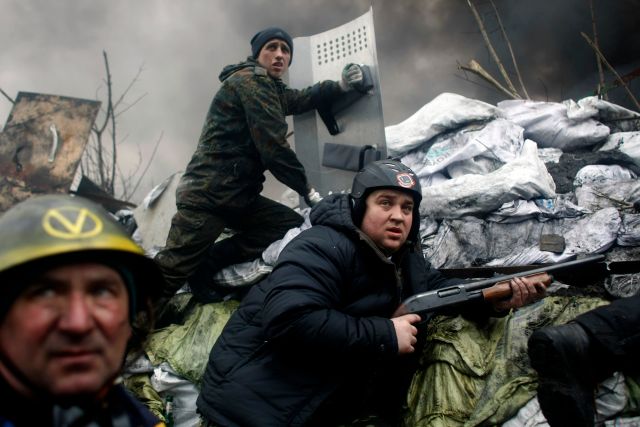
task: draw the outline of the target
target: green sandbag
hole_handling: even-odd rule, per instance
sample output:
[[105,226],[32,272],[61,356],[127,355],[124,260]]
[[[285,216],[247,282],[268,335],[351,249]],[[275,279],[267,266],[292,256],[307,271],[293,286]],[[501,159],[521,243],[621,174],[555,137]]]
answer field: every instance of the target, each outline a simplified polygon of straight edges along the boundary
[[212,348],[214,344],[231,315],[239,305],[239,301],[230,300],[219,303],[204,304],[196,304],[181,324],[173,324],[153,332],[145,346],[145,352],[154,366],[158,366],[163,362],[168,362],[176,373],[199,386],[203,374]]
[[430,321],[427,333],[427,344],[421,358],[420,367],[414,376],[408,395],[408,412],[404,422],[409,426],[424,427],[490,426],[499,425],[513,417],[522,406],[535,396],[537,387],[535,371],[530,367],[527,351],[527,341],[533,330],[545,326],[565,323],[582,313],[608,303],[603,299],[587,297],[570,297],[550,296],[538,302],[514,311],[505,317],[489,319],[481,325],[459,316],[451,317],[439,316]]

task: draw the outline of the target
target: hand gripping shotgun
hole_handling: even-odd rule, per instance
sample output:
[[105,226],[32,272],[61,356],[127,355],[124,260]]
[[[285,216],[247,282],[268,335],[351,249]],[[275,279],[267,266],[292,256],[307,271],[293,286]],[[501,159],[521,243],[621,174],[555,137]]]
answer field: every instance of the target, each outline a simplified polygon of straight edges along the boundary
[[421,313],[438,311],[443,309],[477,300],[496,300],[507,298],[511,296],[510,280],[517,277],[526,277],[547,286],[554,280],[548,273],[559,270],[570,268],[584,264],[603,261],[605,255],[592,255],[587,257],[571,261],[553,264],[515,274],[498,276],[484,280],[452,286],[414,295],[404,300],[395,312],[395,316],[412,313]]

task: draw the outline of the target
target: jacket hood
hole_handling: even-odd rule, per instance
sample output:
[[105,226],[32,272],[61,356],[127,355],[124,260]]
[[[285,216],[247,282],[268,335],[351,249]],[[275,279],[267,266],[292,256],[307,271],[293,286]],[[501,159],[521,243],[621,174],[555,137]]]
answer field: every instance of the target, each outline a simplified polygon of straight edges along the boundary
[[334,194],[326,197],[310,211],[310,220],[312,225],[325,225],[339,230],[357,234],[359,229],[354,225],[351,214],[351,207],[349,195],[345,194]]
[[228,78],[234,73],[242,69],[247,68],[259,66],[256,60],[250,57],[248,57],[245,61],[235,64],[228,65],[223,68],[218,77],[221,82],[222,82]]

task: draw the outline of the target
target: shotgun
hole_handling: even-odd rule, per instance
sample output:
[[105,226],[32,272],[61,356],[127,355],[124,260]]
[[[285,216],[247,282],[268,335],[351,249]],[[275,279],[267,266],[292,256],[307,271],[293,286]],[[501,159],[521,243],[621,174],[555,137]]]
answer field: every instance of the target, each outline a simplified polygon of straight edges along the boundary
[[403,301],[394,314],[396,316],[412,313],[418,313],[432,312],[473,301],[482,300],[493,300],[507,298],[511,295],[510,280],[516,277],[527,277],[548,286],[552,281],[552,277],[547,273],[586,264],[603,261],[605,259],[604,255],[598,254],[575,260],[548,265],[519,273],[499,276],[474,282],[461,284],[413,295]]

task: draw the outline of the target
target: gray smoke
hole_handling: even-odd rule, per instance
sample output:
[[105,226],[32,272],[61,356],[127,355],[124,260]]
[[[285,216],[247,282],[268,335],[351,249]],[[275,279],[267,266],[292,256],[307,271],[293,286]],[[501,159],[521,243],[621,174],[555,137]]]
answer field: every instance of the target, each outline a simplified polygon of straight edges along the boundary
[[[136,168],[137,158],[147,159],[157,139],[162,135],[161,145],[138,199],[170,173],[184,168],[194,150],[210,100],[219,86],[217,76],[223,66],[243,59],[249,52],[249,40],[256,31],[274,24],[286,28],[294,37],[306,36],[337,27],[365,13],[372,4],[366,0],[251,0],[231,1],[194,0],[186,2],[106,0],[90,1],[0,0],[0,36],[2,51],[0,58],[0,87],[12,97],[19,91],[40,92],[94,99],[104,97],[104,70],[102,50],[108,51],[116,95],[122,93],[142,66],[142,73],[127,97],[128,102],[144,97],[119,118],[119,132],[125,139],[121,147],[124,167]],[[459,72],[456,65],[475,59],[497,79],[501,78],[488,53],[466,0],[375,0],[373,6],[385,124],[397,124],[442,92],[452,92],[496,104],[506,96],[472,75]],[[579,33],[592,34],[589,0],[494,0],[514,49],[528,91],[534,99],[555,101],[592,95],[598,81],[595,55]],[[621,75],[640,67],[640,0],[594,0],[601,50]],[[486,20],[487,29],[508,70],[513,70],[487,0],[473,0]],[[611,100],[627,107],[634,107],[620,87],[611,92]],[[0,100],[0,124],[4,122],[12,105],[2,96]],[[630,83],[631,90],[640,98],[640,78]],[[614,79],[607,69],[607,83]]]

